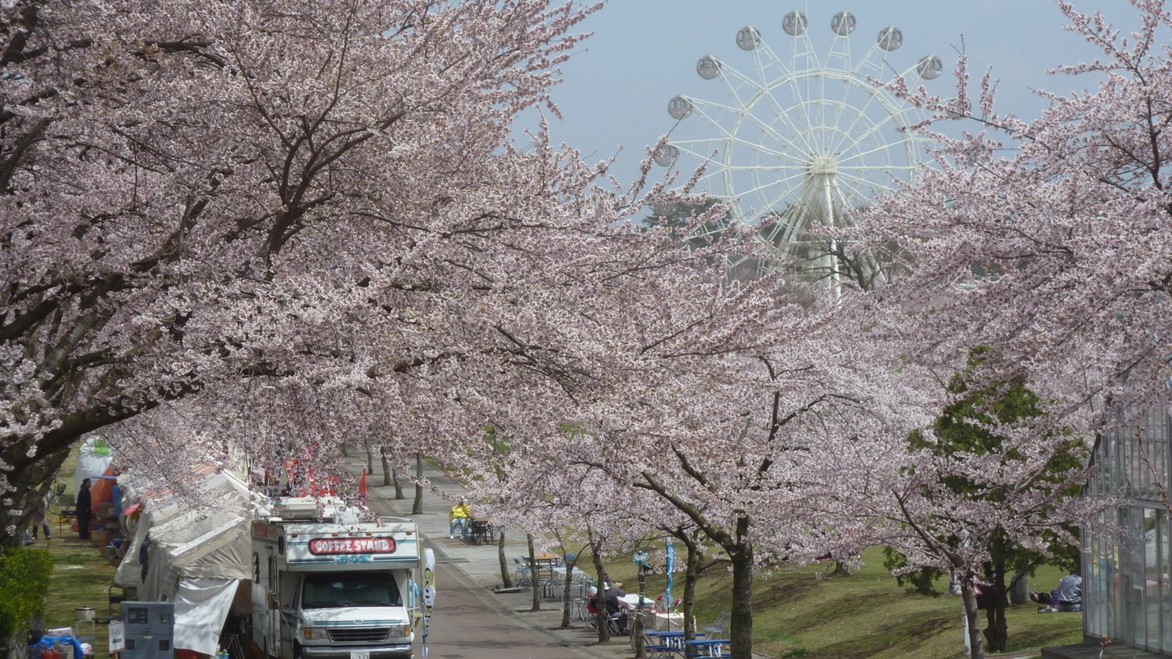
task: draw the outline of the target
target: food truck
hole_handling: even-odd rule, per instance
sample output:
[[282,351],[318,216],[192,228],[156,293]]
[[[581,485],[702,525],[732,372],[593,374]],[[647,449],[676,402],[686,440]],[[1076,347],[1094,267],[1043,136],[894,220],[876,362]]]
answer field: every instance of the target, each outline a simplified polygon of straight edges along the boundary
[[323,519],[322,506],[317,500],[286,500],[275,515],[254,519],[251,530],[252,569],[252,639],[272,657],[280,659],[410,659],[422,611],[420,538],[414,521],[392,517],[363,522]]

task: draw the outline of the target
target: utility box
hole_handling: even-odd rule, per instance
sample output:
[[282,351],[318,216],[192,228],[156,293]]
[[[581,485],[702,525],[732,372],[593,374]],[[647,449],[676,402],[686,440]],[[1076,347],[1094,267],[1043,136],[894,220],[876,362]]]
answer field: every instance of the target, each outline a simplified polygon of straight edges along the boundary
[[125,649],[121,654],[121,659],[174,659],[174,602],[127,602],[121,604],[122,621],[124,626]]

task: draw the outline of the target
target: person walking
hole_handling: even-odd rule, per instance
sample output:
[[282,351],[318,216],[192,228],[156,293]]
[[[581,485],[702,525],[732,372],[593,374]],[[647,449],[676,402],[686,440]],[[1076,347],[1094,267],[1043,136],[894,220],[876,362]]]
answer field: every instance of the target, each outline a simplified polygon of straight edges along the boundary
[[87,478],[83,480],[78,493],[75,506],[77,517],[79,538],[85,540],[91,539],[90,526],[92,514],[91,480]]
[[50,527],[47,521],[48,503],[48,495],[46,494],[41,500],[37,509],[33,514],[30,524],[32,541],[38,540],[38,528],[43,530],[44,537],[47,541],[51,539],[51,534]]

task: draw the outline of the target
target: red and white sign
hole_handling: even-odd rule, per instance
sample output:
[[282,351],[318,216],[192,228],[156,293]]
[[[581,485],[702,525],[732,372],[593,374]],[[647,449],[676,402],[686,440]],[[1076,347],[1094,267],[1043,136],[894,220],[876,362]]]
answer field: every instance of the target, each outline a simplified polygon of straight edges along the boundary
[[390,537],[368,537],[366,538],[315,538],[310,540],[308,547],[311,554],[319,555],[385,554],[394,553],[396,549],[396,541]]

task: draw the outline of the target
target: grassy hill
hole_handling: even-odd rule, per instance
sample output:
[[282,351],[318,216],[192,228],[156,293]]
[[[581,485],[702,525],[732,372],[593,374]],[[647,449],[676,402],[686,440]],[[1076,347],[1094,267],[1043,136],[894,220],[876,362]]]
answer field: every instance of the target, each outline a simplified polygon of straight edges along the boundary
[[[882,566],[882,551],[874,549],[864,553],[864,566],[852,575],[834,575],[832,562],[799,569],[782,569],[759,574],[754,583],[754,650],[771,657],[845,658],[864,657],[912,658],[917,657],[936,659],[964,656],[963,607],[959,597],[946,595],[935,597],[920,595],[900,587]],[[1037,604],[1011,606],[1008,612],[1009,648],[1013,656],[1040,655],[1040,647],[1078,643],[1082,640],[1082,614],[1037,614]],[[699,578],[696,613],[699,626],[716,618],[720,611],[731,609],[731,574],[710,571]],[[1057,569],[1041,568],[1031,588],[1050,590],[1063,575]],[[615,564],[612,574],[633,592],[636,581],[630,562]],[[662,592],[665,582],[664,576],[649,577],[645,591],[652,596]],[[937,590],[947,591],[947,582],[938,583]],[[676,584],[675,596],[682,594],[682,584]]]

